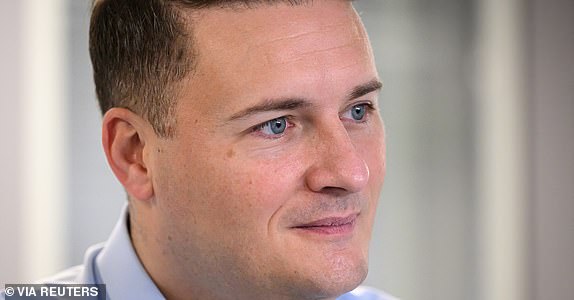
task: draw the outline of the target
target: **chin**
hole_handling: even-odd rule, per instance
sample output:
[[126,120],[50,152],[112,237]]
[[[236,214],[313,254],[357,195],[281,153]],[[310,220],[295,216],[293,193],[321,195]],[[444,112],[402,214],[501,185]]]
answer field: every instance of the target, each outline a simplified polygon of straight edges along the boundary
[[355,265],[351,265],[344,269],[339,269],[331,275],[327,286],[332,293],[337,296],[350,291],[354,289],[360,285],[365,279],[368,273],[368,267],[366,262],[362,262]]
[[368,252],[367,248],[360,244],[342,251],[327,252],[323,255],[327,262],[325,269],[331,271],[329,272],[323,273],[327,275],[327,282],[331,283],[332,289],[339,291],[346,292],[354,289],[364,281],[368,272]]
[[277,289],[283,289],[284,293],[290,295],[289,299],[315,299],[334,298],[354,289],[364,281],[368,272],[368,239],[362,239],[358,234],[349,240],[343,240],[336,242],[328,241],[297,243],[292,243],[289,251],[276,251],[284,255],[274,257],[276,258],[272,265],[284,267],[275,270],[276,278],[271,284]]
[[[328,266],[314,270],[314,276],[308,277],[307,286],[304,290],[310,292],[306,295],[316,295],[312,298],[334,298],[352,290],[359,286],[366,278],[368,271],[368,266],[367,261],[363,259],[347,260],[336,257],[331,257],[332,260]],[[299,297],[299,299],[307,299],[307,297]],[[315,267],[319,267],[318,263]]]

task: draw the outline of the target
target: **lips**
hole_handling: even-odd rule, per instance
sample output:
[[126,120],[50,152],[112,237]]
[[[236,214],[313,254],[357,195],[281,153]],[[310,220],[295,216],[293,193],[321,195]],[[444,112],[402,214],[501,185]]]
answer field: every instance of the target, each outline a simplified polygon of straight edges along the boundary
[[331,235],[338,234],[348,234],[352,233],[355,226],[358,214],[352,214],[345,217],[330,217],[299,225],[292,227],[295,229],[301,230],[306,232]]

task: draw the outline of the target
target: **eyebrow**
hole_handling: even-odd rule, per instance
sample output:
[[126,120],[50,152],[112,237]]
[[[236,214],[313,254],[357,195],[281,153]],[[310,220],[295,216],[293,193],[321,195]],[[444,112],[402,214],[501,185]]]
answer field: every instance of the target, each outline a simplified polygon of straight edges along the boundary
[[[277,99],[269,99],[260,104],[257,104],[232,115],[227,121],[231,121],[239,119],[243,119],[255,114],[265,112],[274,111],[295,110],[310,107],[314,105],[308,100],[301,98],[279,98]],[[354,87],[348,95],[348,99],[350,100],[358,98],[381,89],[383,85],[379,80],[373,79],[367,83]]]
[[252,115],[263,112],[276,111],[290,110],[294,110],[311,106],[313,105],[305,99],[297,98],[280,98],[278,99],[272,99],[268,100],[263,103],[250,107],[235,114],[230,117],[229,121],[245,118]]
[[352,89],[348,96],[349,99],[354,99],[359,98],[373,92],[378,91],[383,88],[383,84],[378,79],[374,79],[363,85],[360,85]]

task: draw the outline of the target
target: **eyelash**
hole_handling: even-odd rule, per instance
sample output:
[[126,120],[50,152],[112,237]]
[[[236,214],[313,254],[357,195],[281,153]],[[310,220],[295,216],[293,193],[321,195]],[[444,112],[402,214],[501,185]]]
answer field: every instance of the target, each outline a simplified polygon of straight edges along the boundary
[[356,120],[352,119],[350,120],[354,123],[360,124],[368,122],[370,116],[376,109],[372,102],[363,102],[361,103],[353,104],[346,109],[345,112],[347,112],[351,111],[354,107],[359,106],[365,106],[366,109],[364,118],[361,120]]
[[[290,115],[286,115],[270,120],[264,122],[255,126],[251,128],[250,132],[266,139],[274,140],[283,137],[286,133],[286,131],[295,126],[292,121],[294,117]],[[272,122],[279,119],[283,119],[284,117],[287,127],[283,133],[274,135],[263,134],[261,131]],[[352,109],[357,106],[365,106],[366,110],[364,118],[361,120],[352,120],[352,122],[358,124],[362,124],[368,122],[369,117],[376,109],[373,104],[374,103],[368,102],[354,104],[348,107],[344,112],[348,112]]]
[[[293,117],[294,116],[287,115],[286,116],[282,116],[262,123],[253,127],[251,130],[251,132],[259,136],[264,138],[274,140],[282,137],[287,133],[285,132],[294,126],[295,126],[292,121]],[[284,132],[280,134],[272,135],[270,135],[262,133],[262,130],[272,122],[279,119],[285,119],[286,123],[286,127]]]

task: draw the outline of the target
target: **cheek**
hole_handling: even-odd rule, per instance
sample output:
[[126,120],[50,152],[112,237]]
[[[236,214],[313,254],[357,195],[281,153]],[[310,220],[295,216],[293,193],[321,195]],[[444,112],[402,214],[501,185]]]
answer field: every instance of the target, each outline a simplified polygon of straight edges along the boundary
[[385,177],[386,169],[386,155],[385,134],[382,125],[378,125],[369,135],[364,137],[356,142],[355,145],[360,154],[364,159],[369,169],[369,182],[370,188],[380,189]]
[[372,151],[370,159],[370,165],[372,165],[373,173],[373,180],[381,185],[383,184],[386,173],[386,145],[383,137],[382,136],[377,144],[377,148]]
[[206,196],[212,198],[210,205],[217,208],[215,212],[230,225],[240,225],[243,229],[250,225],[259,229],[266,228],[272,217],[288,200],[293,193],[297,183],[298,164],[292,162],[295,160],[276,157],[272,159],[261,158],[257,159],[244,157],[239,153],[231,158],[229,154],[235,150],[225,150],[220,158],[210,162],[207,170],[202,177],[204,187],[211,187],[206,190]]
[[362,140],[360,148],[361,154],[369,168],[369,181],[366,193],[367,192],[369,196],[369,218],[372,223],[383,185],[386,173],[386,149],[384,131],[383,127],[381,125],[368,139]]

